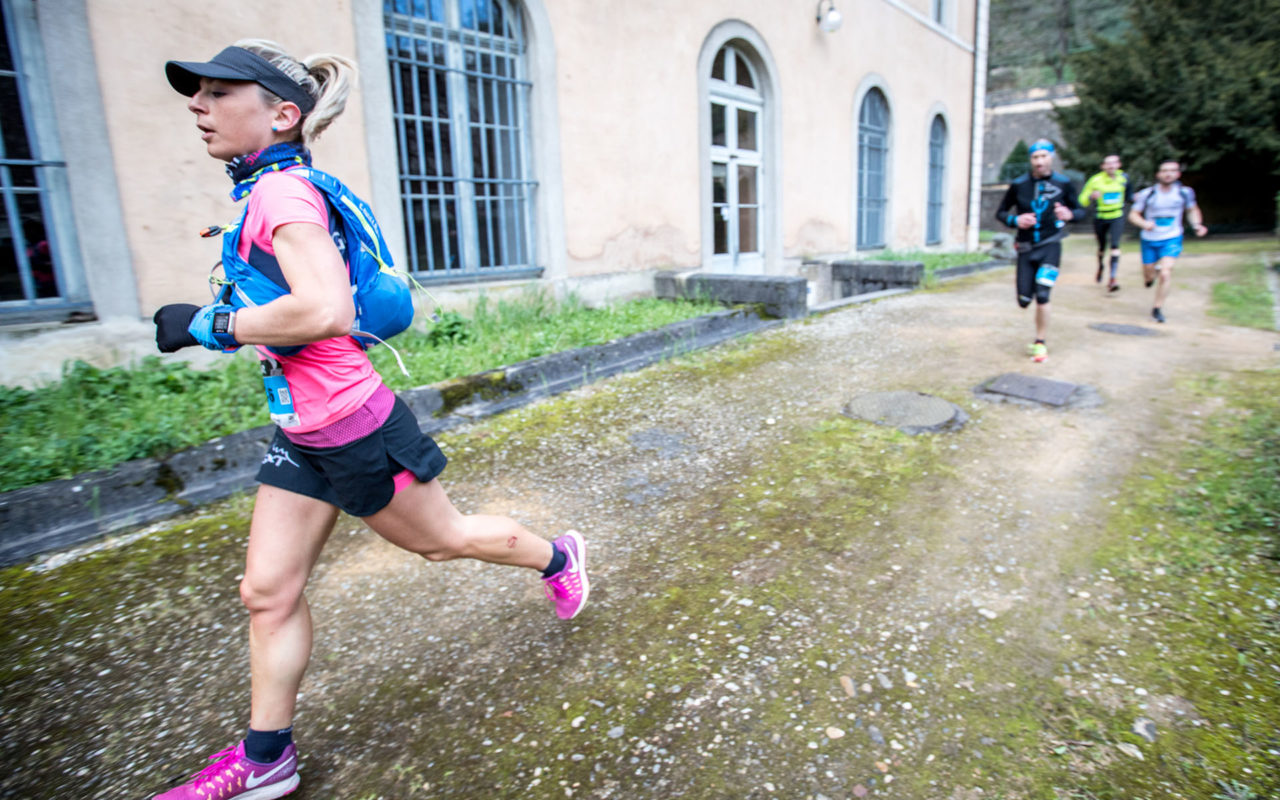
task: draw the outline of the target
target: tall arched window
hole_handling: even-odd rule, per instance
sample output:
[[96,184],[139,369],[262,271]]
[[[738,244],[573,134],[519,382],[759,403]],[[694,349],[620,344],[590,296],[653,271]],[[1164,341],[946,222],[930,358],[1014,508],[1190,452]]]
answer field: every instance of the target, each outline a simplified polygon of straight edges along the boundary
[[528,160],[528,101],[531,83],[526,76],[526,44],[520,12],[505,0],[384,0],[384,19],[391,77],[409,267],[426,278],[509,276],[537,272],[531,245],[532,204],[535,187]]
[[0,322],[27,314],[67,311],[77,302],[86,310],[88,298],[78,261],[67,186],[66,164],[61,158],[41,46],[37,12],[32,0],[0,1]]
[[947,140],[946,123],[941,115],[936,115],[931,125],[929,143],[927,215],[926,236],[926,244],[941,244],[944,236],[944,194],[945,160]]
[[860,106],[858,133],[858,216],[857,247],[863,249],[881,248],[886,245],[886,218],[888,207],[888,185],[887,176],[889,151],[890,114],[887,100],[879,89],[873,88],[866,93]]
[[720,48],[712,63],[709,90],[711,186],[710,228],[712,232],[713,268],[758,273],[763,270],[762,243],[762,143],[764,102],[759,77],[743,49],[731,43]]

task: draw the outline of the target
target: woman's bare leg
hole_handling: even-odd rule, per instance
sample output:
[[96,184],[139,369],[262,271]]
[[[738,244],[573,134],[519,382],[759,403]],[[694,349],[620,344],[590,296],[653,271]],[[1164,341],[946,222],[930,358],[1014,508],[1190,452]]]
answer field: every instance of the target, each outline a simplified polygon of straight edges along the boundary
[[250,613],[250,657],[252,694],[250,727],[256,730],[278,730],[291,726],[299,686],[311,654],[312,624],[303,592],[313,567],[336,521],[337,509],[328,503],[265,484],[258,491],[251,526],[244,578],[240,585],[242,599]]
[[464,515],[455,508],[437,479],[426,483],[415,482],[396,494],[388,506],[363,520],[377,533],[395,545],[433,561],[443,561],[459,558],[471,558],[492,563],[519,566],[542,570],[552,561],[553,548],[550,542],[532,533],[515,520],[504,516],[476,514]]

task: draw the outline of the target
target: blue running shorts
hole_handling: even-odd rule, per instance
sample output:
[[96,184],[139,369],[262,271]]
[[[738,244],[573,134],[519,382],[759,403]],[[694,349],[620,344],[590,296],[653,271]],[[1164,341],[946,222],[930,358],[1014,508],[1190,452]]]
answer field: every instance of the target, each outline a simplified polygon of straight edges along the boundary
[[1162,258],[1170,257],[1175,259],[1181,255],[1183,238],[1178,236],[1167,239],[1156,241],[1141,240],[1142,264],[1147,265],[1154,265]]

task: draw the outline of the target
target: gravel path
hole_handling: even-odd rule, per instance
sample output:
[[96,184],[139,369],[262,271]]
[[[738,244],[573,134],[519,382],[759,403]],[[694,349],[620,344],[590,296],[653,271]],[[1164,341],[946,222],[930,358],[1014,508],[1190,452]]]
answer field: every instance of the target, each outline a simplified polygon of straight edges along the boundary
[[[396,550],[348,518],[340,521],[307,591],[318,634],[295,725],[304,763],[300,798],[722,798],[971,797],[984,752],[1001,746],[967,715],[978,695],[995,715],[1020,687],[1000,678],[1002,658],[1051,674],[1064,657],[1062,624],[1078,601],[1080,560],[1099,542],[1114,493],[1149,448],[1177,436],[1176,416],[1199,411],[1181,403],[1180,377],[1277,365],[1276,334],[1223,326],[1205,315],[1209,287],[1229,259],[1217,255],[1184,257],[1159,337],[1125,337],[1090,329],[1091,322],[1147,325],[1150,297],[1133,282],[1111,297],[1093,284],[1089,255],[1072,256],[1054,298],[1049,362],[1034,366],[1022,355],[1033,321],[1014,304],[1011,270],[847,309],[600,384],[440,437],[452,459],[445,486],[464,510],[510,513],[546,536],[573,526],[589,536],[594,602],[571,624],[553,618],[535,575],[469,562],[430,565]],[[244,498],[3,575],[4,642],[0,798],[144,798],[239,736],[247,716],[246,617],[236,598],[250,503]],[[840,416],[843,405],[863,392],[924,391],[959,404],[973,417],[960,432],[910,438]],[[1005,371],[1040,375],[1092,386],[1101,402],[1066,410],[978,400],[972,387]],[[927,790],[909,776],[951,764]]]

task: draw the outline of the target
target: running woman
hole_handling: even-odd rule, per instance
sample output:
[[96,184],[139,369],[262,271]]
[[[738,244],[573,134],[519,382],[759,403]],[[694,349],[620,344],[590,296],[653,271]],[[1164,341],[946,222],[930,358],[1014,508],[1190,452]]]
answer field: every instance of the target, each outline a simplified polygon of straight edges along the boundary
[[1175,160],[1165,160],[1159,164],[1156,175],[1156,184],[1136,193],[1128,220],[1140,228],[1142,259],[1145,286],[1150,288],[1158,276],[1155,300],[1150,316],[1162,324],[1166,319],[1162,309],[1170,288],[1173,267],[1181,253],[1184,233],[1182,221],[1184,213],[1198,237],[1204,237],[1208,232],[1196,201],[1194,191],[1180,183],[1181,172],[1180,163]]
[[250,615],[251,701],[246,738],[211,757],[211,764],[156,800],[273,800],[291,792],[299,785],[298,756],[291,729],[298,690],[312,647],[312,624],[303,589],[341,510],[360,518],[387,541],[432,561],[468,558],[540,571],[558,616],[569,620],[583,608],[589,593],[584,539],[572,531],[549,543],[506,516],[463,515],[451,503],[438,479],[447,459],[430,437],[422,434],[413,413],[384,384],[351,332],[355,312],[346,264],[329,229],[329,208],[316,186],[289,168],[311,163],[308,146],[343,110],[353,81],[354,65],[341,56],[317,55],[297,61],[272,42],[244,39],[207,62],[168,62],[164,67],[170,84],[185,96],[209,155],[226,163],[236,198],[249,195],[239,253],[256,269],[283,277],[290,291],[272,302],[228,312],[228,305],[166,305],[156,312],[157,346],[166,353],[194,344],[224,351],[251,344],[274,379],[281,371],[293,398],[292,418],[278,428],[258,474],[260,485],[253,511],[241,595]]
[[1108,291],[1117,292],[1120,287],[1117,281],[1117,273],[1121,250],[1121,242],[1125,221],[1124,207],[1131,199],[1132,192],[1127,176],[1121,168],[1120,155],[1112,154],[1106,156],[1102,162],[1100,171],[1089,178],[1081,191],[1078,199],[1081,206],[1087,209],[1090,205],[1096,203],[1094,230],[1098,242],[1096,282],[1101,283],[1104,273],[1104,259],[1110,239],[1110,254]]
[[1050,292],[1057,279],[1061,257],[1061,241],[1067,234],[1066,222],[1083,219],[1086,211],[1078,206],[1076,189],[1067,177],[1053,170],[1054,146],[1049,140],[1039,139],[1029,147],[1030,171],[1011,183],[996,212],[996,219],[1008,227],[1016,229],[1015,245],[1018,255],[1016,279],[1017,301],[1022,309],[1035,302],[1035,340],[1027,348],[1032,360],[1038,363],[1047,360],[1046,336],[1049,319]]

